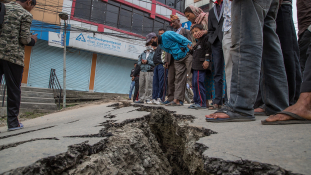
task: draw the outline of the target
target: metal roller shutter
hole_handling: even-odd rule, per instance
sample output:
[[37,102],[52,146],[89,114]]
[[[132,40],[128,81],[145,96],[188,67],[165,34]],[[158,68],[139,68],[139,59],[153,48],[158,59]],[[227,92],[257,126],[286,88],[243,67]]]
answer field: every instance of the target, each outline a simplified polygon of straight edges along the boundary
[[[51,68],[55,69],[58,78],[62,86],[63,83],[63,49],[55,47],[49,46],[47,41],[39,40],[38,41],[32,51],[30,65],[29,69],[28,86],[44,88],[48,88],[49,82],[50,72]],[[89,85],[91,66],[92,57],[92,53],[69,48],[67,51],[66,59],[67,75],[67,83],[66,85],[68,90],[72,90],[89,91]]]
[[134,67],[134,63],[138,61],[112,56],[110,55],[102,55],[98,54],[97,61],[95,80],[95,84],[94,91],[97,92],[111,93],[128,94],[130,86],[131,81],[130,74],[131,71]]

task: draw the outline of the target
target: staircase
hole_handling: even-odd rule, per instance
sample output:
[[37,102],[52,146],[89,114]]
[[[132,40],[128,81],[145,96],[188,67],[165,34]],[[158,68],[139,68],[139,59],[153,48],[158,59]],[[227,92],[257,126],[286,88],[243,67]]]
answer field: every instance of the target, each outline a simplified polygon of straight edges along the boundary
[[[21,99],[20,112],[35,112],[33,111],[42,112],[51,112],[57,110],[57,105],[55,104],[54,93],[53,95],[53,90],[49,89],[38,88],[28,87],[21,87]],[[5,109],[7,104],[6,97],[7,99],[7,95],[6,93],[4,104]],[[4,98],[3,97],[1,93],[0,95],[0,99]],[[0,104],[2,108],[2,100],[1,100]]]

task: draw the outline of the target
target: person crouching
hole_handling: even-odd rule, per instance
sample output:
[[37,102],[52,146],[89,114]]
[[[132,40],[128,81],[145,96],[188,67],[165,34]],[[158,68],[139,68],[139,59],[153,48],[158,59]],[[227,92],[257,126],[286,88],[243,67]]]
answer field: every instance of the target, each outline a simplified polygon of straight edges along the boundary
[[206,70],[210,67],[211,57],[211,47],[209,42],[208,41],[208,35],[206,34],[202,35],[198,34],[203,30],[203,25],[199,24],[197,24],[192,27],[191,32],[196,39],[197,40],[197,44],[196,45],[192,47],[193,46],[188,45],[190,52],[193,56],[192,67],[192,81],[194,96],[193,101],[194,99],[194,104],[193,104],[187,108],[194,109],[205,109],[206,107],[206,91],[204,86],[204,82],[206,74]]

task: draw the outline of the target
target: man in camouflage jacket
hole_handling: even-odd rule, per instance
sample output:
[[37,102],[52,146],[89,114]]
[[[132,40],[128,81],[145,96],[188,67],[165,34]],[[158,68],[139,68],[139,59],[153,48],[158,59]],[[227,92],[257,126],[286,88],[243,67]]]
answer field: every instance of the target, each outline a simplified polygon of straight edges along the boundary
[[34,46],[37,39],[37,35],[31,35],[30,30],[31,23],[33,18],[30,12],[36,4],[36,0],[16,0],[16,2],[5,3],[5,10],[4,21],[0,29],[0,80],[2,79],[2,75],[4,75],[7,86],[7,116],[8,130],[10,131],[23,128],[23,125],[19,122],[17,117],[19,113],[20,102],[21,98],[21,83],[24,64],[24,49],[25,45]]

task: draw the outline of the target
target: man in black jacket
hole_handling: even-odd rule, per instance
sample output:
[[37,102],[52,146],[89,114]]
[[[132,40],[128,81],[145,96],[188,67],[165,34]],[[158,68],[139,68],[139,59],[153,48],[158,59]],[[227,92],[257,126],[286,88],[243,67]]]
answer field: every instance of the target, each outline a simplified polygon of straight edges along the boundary
[[[153,61],[155,65],[154,69],[153,82],[153,91],[152,95],[153,99],[152,102],[159,105],[160,104],[165,101],[166,91],[167,69],[164,68],[164,64],[163,64],[165,57],[166,54],[159,46],[158,47],[156,42],[154,42],[153,41],[152,46],[156,47],[155,52],[153,59]],[[160,29],[159,31],[159,35],[161,30],[162,31],[165,29]],[[166,31],[162,32],[164,33]]]
[[215,6],[209,11],[208,24],[208,29],[209,41],[211,44],[213,58],[214,74],[215,94],[215,98],[213,101],[214,106],[213,107],[217,109],[222,105],[223,99],[222,101],[223,91],[223,85],[224,59],[222,45],[223,34],[222,30],[224,18],[223,17],[223,13],[224,9],[223,2],[222,0],[218,0],[216,1],[215,2]]

